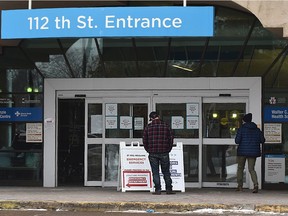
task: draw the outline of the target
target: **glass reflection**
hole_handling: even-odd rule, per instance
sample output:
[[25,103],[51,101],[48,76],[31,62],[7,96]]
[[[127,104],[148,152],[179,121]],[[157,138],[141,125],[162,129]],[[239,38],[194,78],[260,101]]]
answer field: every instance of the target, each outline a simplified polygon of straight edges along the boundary
[[[208,182],[237,182],[237,146],[233,145],[205,145],[203,148],[203,181]],[[245,170],[244,172],[244,180],[245,178]]]
[[119,164],[119,145],[115,144],[109,144],[105,146],[105,181],[117,181]]
[[88,181],[101,181],[102,173],[102,145],[100,144],[91,144],[89,145],[88,146]]
[[245,113],[246,108],[246,104],[244,103],[204,103],[203,106],[204,117],[203,120],[203,134],[205,138],[234,138],[236,134],[237,129],[241,126],[242,121],[242,117]]
[[198,182],[199,179],[198,174],[199,162],[198,164],[199,158],[199,146],[185,145],[183,146],[184,164],[184,178],[185,182]]

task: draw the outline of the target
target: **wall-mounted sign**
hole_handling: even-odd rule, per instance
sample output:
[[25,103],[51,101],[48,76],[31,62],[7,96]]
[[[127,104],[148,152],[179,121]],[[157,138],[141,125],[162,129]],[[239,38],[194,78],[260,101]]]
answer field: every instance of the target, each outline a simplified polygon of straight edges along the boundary
[[26,142],[29,143],[41,143],[42,141],[42,123],[26,123]]
[[161,7],[107,7],[103,8],[99,7],[95,8],[59,8],[24,10],[3,10],[1,20],[1,39],[42,38],[81,37],[135,37],[139,36],[143,37],[160,36],[183,36],[208,37],[213,36],[214,28],[214,7],[210,6],[180,7],[163,6]]
[[269,106],[265,106],[264,109],[264,122],[288,122],[288,107],[279,107]]
[[284,183],[285,181],[285,155],[265,155],[265,182],[274,183],[280,183],[280,182]]
[[264,126],[264,134],[266,141],[266,143],[282,143],[282,124],[278,123],[265,123]]
[[0,107],[0,121],[3,122],[7,122],[24,121],[31,122],[38,121],[42,121],[42,108],[40,107]]

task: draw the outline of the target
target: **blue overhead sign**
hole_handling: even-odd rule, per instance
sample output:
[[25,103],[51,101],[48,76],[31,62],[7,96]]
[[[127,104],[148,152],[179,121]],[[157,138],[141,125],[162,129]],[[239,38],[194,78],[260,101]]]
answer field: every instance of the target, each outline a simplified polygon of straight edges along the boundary
[[279,107],[269,106],[265,106],[264,109],[264,122],[288,122],[288,107]]
[[206,37],[213,36],[214,30],[214,7],[210,6],[197,6],[195,7],[127,7],[83,8],[64,8],[12,10],[3,10],[1,20],[1,39],[46,38],[88,37],[159,37],[168,36],[175,37],[179,36],[184,37]]
[[25,121],[29,122],[42,121],[42,108],[40,107],[0,107],[0,122],[12,122]]

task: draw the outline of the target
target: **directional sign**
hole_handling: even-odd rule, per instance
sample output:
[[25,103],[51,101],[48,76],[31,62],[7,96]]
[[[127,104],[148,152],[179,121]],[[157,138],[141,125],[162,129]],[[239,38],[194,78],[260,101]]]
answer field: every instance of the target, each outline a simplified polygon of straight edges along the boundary
[[214,7],[210,6],[182,7],[173,6],[175,7],[164,6],[160,7],[107,7],[103,8],[99,7],[95,8],[59,8],[24,10],[3,10],[1,20],[1,39],[38,38],[97,37],[127,37],[176,36],[187,37],[185,36],[206,37],[213,36],[214,30]]

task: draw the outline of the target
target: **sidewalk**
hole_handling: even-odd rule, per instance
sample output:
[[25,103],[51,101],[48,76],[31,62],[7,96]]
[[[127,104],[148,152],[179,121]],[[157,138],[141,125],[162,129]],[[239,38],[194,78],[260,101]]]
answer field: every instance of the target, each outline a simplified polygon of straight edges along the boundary
[[260,190],[258,194],[251,193],[251,190],[245,189],[244,192],[235,192],[235,189],[217,189],[213,188],[195,189],[189,188],[183,193],[179,192],[175,195],[166,195],[166,192],[161,195],[153,195],[149,192],[120,192],[115,188],[87,187],[62,187],[54,188],[32,187],[0,187],[0,209],[17,209],[22,208],[26,209],[71,210],[75,211],[79,210],[92,211],[106,211],[145,210],[152,209],[156,212],[177,212],[190,211],[207,208],[218,209],[229,209],[233,210],[242,209],[270,212],[283,213],[288,213],[288,191]]

